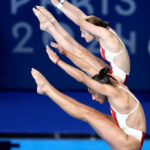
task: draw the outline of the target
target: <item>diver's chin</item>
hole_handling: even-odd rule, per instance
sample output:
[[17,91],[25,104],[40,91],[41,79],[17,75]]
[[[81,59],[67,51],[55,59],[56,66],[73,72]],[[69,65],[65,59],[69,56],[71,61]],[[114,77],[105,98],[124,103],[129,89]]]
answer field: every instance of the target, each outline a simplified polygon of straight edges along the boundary
[[85,39],[85,40],[88,44],[89,42],[90,41]]
[[92,42],[92,40],[86,40],[87,44],[88,43]]
[[105,100],[100,100],[98,102],[101,104],[103,104],[107,101]]
[[88,43],[92,42],[92,40],[86,39],[84,40]]

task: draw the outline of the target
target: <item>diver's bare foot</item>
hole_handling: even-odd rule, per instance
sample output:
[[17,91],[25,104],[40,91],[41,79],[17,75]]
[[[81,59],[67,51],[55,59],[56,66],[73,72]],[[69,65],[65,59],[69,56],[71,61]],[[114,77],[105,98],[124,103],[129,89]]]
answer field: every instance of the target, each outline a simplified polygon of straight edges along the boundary
[[31,73],[33,78],[34,78],[37,85],[37,93],[42,94],[46,94],[50,86],[49,82],[47,80],[40,72],[33,68],[32,67]]
[[33,11],[34,13],[37,17],[40,23],[40,28],[41,30],[49,32],[49,28],[52,24],[51,23],[45,15],[39,10],[35,8],[33,8]]
[[46,9],[42,6],[36,6],[37,9],[41,12],[47,17],[49,21],[54,22],[56,20],[52,14]]

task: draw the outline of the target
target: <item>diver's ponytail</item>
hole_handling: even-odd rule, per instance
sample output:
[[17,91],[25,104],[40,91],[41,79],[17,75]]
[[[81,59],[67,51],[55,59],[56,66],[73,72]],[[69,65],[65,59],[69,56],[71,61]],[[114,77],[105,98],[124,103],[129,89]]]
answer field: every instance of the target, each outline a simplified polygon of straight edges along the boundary
[[106,67],[102,69],[101,69],[99,73],[99,74],[94,75],[92,78],[93,79],[103,84],[108,84],[113,85],[110,79],[111,78],[115,80],[116,80],[116,79],[112,77],[112,76],[108,74],[110,71],[111,70],[107,67]]

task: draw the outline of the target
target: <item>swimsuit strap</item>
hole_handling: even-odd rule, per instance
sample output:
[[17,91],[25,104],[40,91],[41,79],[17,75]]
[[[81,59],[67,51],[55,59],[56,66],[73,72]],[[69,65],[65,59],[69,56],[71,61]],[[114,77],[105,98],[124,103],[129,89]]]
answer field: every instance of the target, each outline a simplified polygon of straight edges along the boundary
[[118,55],[124,51],[124,48],[117,52],[111,52],[106,48],[100,44],[100,47],[106,51],[107,52],[111,54],[111,56],[112,54],[114,58],[117,54]]
[[109,28],[110,31],[115,34],[124,47],[125,49],[125,46],[123,42],[116,32],[111,28]]
[[128,90],[127,89],[120,86],[118,86],[118,88],[123,89],[125,91],[137,101],[137,105],[128,113],[128,115],[135,111],[139,105],[139,102],[137,98]]

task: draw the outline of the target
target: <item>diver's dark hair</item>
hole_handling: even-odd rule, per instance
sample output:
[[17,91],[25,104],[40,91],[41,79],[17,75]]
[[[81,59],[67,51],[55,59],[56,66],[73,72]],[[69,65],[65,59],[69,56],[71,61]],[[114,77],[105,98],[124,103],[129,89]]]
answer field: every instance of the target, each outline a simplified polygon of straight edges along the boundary
[[105,28],[109,27],[109,23],[105,21],[104,21],[99,18],[95,16],[87,16],[89,17],[85,18],[85,20],[97,26],[100,26]]
[[94,75],[92,78],[93,79],[103,84],[106,84],[113,85],[110,79],[111,78],[117,81],[115,78],[108,74],[110,71],[111,70],[107,67],[106,67],[102,69],[101,69],[99,73],[99,74]]

